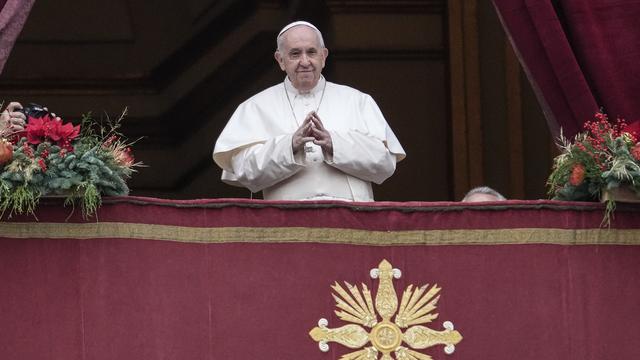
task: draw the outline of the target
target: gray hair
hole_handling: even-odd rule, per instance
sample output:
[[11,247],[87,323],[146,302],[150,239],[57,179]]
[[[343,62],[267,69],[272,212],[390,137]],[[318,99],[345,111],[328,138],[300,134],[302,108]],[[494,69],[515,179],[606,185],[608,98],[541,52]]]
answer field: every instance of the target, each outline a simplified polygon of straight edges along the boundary
[[322,34],[316,27],[303,24],[298,24],[282,32],[277,38],[277,51],[282,52],[283,50],[283,45],[285,38],[287,32],[292,28],[300,26],[306,26],[311,29],[316,33],[320,47],[324,49],[325,45]]
[[472,195],[477,194],[484,194],[494,196],[496,197],[498,201],[502,201],[507,199],[501,194],[495,190],[489,187],[485,186],[480,186],[482,187],[476,187],[467,192],[467,193],[462,200],[463,202],[468,200]]

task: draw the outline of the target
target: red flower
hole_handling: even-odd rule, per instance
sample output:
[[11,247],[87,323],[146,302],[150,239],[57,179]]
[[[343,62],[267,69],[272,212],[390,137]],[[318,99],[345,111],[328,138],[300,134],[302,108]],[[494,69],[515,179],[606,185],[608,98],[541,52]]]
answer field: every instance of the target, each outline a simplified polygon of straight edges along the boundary
[[133,166],[135,162],[132,152],[130,147],[117,146],[111,148],[112,155],[113,155],[116,162],[120,165],[128,168]]
[[584,181],[585,173],[585,166],[580,163],[578,163],[573,166],[572,173],[571,173],[569,181],[571,185],[575,186],[579,186]]
[[640,161],[640,143],[638,143],[631,149],[631,153],[635,160]]
[[53,130],[49,136],[51,139],[57,142],[74,139],[79,136],[80,130],[80,125],[74,127],[71,123],[64,124],[60,121],[54,120],[55,125],[53,128]]
[[127,147],[124,152],[120,160],[120,162],[123,166],[130,167],[135,163],[131,148]]
[[44,140],[45,132],[45,118],[37,118],[29,117],[28,122],[26,127],[27,139],[28,142],[35,145],[40,143]]
[[80,130],[80,125],[74,127],[71,123],[64,123],[59,118],[53,119],[48,115],[46,115],[41,118],[34,118],[30,117],[26,129],[28,142],[35,145],[48,140],[61,146],[72,152],[73,149],[70,144],[71,140],[72,140],[79,136]]

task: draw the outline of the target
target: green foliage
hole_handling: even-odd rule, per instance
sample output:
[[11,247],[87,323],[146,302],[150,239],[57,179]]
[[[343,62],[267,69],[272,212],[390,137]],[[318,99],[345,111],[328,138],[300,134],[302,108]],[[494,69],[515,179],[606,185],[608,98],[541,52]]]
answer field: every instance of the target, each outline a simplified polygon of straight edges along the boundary
[[0,186],[0,216],[3,215],[9,210],[9,216],[16,214],[33,214],[40,198],[41,194],[38,190],[31,188],[27,185],[23,185],[11,188],[3,181]]
[[101,204],[101,195],[114,196],[128,195],[129,191],[126,181],[140,164],[134,162],[129,149],[132,144],[126,142],[117,130],[120,126],[120,122],[126,114],[126,110],[115,122],[95,122],[90,114],[83,116],[80,136],[72,142],[72,148],[64,148],[52,142],[45,141],[36,145],[28,143],[25,136],[14,144],[14,154],[11,162],[0,167],[0,212],[12,214],[33,214],[41,196],[52,195],[61,195],[66,197],[65,204],[74,204],[79,200],[84,218],[92,216]]
[[[636,143],[636,136],[625,131],[627,127],[626,123],[620,119],[614,124],[610,123],[604,113],[596,114],[597,121],[585,123],[586,132],[577,134],[572,143],[561,134],[559,146],[561,154],[555,158],[552,171],[547,182],[549,196],[557,200],[576,201],[597,201],[601,198],[604,191],[623,187],[632,189],[640,197],[640,143]],[[615,206],[615,201],[609,199],[606,204],[605,216],[602,223],[609,225]]]

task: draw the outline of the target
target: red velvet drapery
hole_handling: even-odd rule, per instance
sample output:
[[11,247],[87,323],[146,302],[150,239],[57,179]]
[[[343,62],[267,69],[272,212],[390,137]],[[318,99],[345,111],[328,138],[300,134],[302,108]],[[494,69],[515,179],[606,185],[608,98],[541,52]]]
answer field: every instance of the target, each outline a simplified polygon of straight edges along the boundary
[[270,359],[285,360],[301,359],[318,360],[336,359],[353,350],[331,342],[330,353],[322,353],[308,334],[321,317],[328,319],[331,329],[348,324],[335,316],[336,307],[330,286],[335,282],[367,285],[375,297],[379,283],[368,274],[384,258],[403,273],[393,284],[399,297],[409,285],[437,284],[442,288],[436,311],[440,315],[426,327],[441,331],[444,321],[451,320],[464,337],[451,357],[444,354],[441,344],[423,351],[435,360],[475,359],[520,360],[640,359],[637,335],[640,331],[640,208],[619,205],[610,229],[599,229],[604,209],[601,204],[546,201],[510,201],[483,204],[419,203],[269,202],[227,199],[183,201],[127,197],[106,199],[98,213],[99,221],[86,221],[56,200],[41,203],[36,222],[31,216],[0,220],[0,359],[130,360],[147,359],[238,360]]
[[640,127],[640,71],[638,64],[640,56],[640,27],[637,23],[640,16],[640,2],[632,0],[611,1],[607,0],[572,0],[550,1],[528,0],[494,0],[494,4],[503,23],[505,29],[536,91],[552,131],[556,133],[561,126],[566,136],[572,136],[581,129],[583,122],[593,119],[593,114],[601,107],[613,118],[619,116],[634,124],[635,130]]
[[15,43],[15,42],[23,27],[35,0],[0,0],[0,75]]

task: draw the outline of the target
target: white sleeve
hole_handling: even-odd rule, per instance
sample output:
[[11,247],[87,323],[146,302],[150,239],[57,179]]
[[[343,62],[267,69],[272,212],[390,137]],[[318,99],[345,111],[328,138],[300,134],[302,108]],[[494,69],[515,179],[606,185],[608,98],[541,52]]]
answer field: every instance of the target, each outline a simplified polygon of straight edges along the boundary
[[233,174],[232,176],[233,180],[241,184],[253,192],[258,192],[265,188],[269,187],[293,175],[305,167],[298,153],[295,157],[292,150],[292,134],[288,135],[283,135],[270,139],[263,143],[258,143],[243,149],[233,155],[231,162]]
[[333,158],[326,159],[326,163],[348,174],[364,180],[380,184],[388,178],[394,173],[396,166],[396,155],[392,154],[383,141],[374,137],[352,130],[344,132],[340,132],[330,131],[333,145]]

